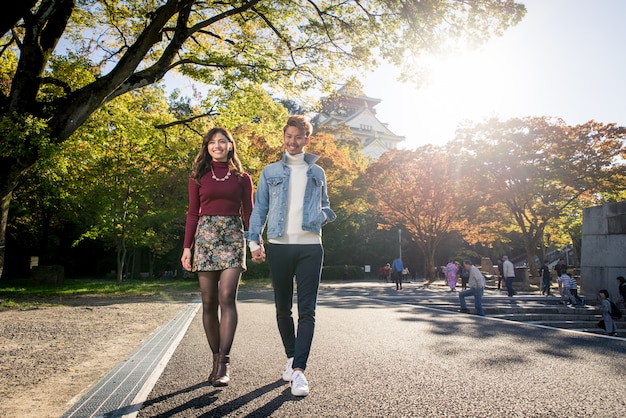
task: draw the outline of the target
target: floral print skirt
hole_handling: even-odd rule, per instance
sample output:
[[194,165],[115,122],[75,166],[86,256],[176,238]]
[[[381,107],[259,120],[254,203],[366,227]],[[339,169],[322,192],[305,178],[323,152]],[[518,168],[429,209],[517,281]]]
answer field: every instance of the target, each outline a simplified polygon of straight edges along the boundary
[[217,271],[229,268],[241,268],[246,271],[246,254],[244,234],[241,217],[237,216],[201,216],[198,223],[195,238],[193,261],[192,271]]

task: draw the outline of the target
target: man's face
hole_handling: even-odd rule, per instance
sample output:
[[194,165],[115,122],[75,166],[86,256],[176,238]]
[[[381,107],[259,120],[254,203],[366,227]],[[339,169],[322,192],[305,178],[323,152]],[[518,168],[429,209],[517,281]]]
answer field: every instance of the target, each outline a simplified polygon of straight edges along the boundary
[[308,144],[309,138],[304,135],[306,133],[294,126],[288,126],[284,133],[284,142],[287,152],[291,155],[295,155],[299,154],[303,152],[303,148]]

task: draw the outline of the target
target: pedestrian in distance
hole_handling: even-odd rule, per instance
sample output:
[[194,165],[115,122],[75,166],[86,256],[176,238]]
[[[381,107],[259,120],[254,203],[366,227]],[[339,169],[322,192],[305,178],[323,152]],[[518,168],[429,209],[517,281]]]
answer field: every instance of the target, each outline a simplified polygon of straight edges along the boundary
[[401,290],[402,288],[402,280],[403,272],[404,268],[403,263],[400,257],[397,257],[397,258],[393,260],[391,267],[392,271],[392,277],[396,286],[396,290]]
[[[267,256],[274,293],[277,323],[287,360],[282,376],[283,380],[290,382],[292,396],[306,396],[309,392],[309,385],[304,373],[306,369],[314,333],[317,298],[324,255],[321,236],[323,226],[337,217],[331,209],[328,198],[325,171],[315,163],[320,157],[304,152],[304,147],[309,143],[312,130],[311,124],[301,114],[289,117],[283,131],[285,151],[279,161],[269,164],[262,170],[258,184],[255,204],[247,234],[253,262],[263,262]],[[294,277],[297,285],[297,296],[298,322],[296,330],[292,313],[294,285]],[[261,240],[261,234],[266,227],[268,242],[266,249]]]
[[501,289],[501,283],[503,279],[504,281],[503,264],[502,258],[499,258],[497,262],[498,274],[498,278],[497,289]]
[[576,299],[571,291],[572,282],[571,278],[567,272],[567,270],[561,270],[561,274],[558,280],[561,285],[561,302],[559,303],[565,304],[569,304],[575,306],[577,302]]
[[618,292],[619,296],[617,300],[616,299],[616,303],[619,306],[620,301],[622,305],[626,308],[626,279],[622,276],[618,276],[616,279],[618,283]]
[[186,221],[183,253],[181,259],[182,266],[188,271],[197,272],[202,302],[202,322],[209,346],[213,354],[211,371],[207,380],[214,386],[227,386],[230,382],[230,353],[238,321],[236,302],[239,282],[242,274],[246,269],[246,253],[244,231],[248,227],[253,205],[253,189],[251,177],[243,171],[231,133],[221,126],[210,130],[204,137],[201,149],[195,158],[188,185],[189,195],[189,206]]
[[562,284],[560,278],[561,275],[563,271],[567,271],[567,264],[566,264],[564,259],[560,258],[558,262],[555,266],[554,269],[556,274],[557,280],[559,286],[559,290],[562,291]]
[[542,277],[542,292],[541,290],[542,295],[550,296],[551,274],[550,270],[548,266],[548,260],[544,260],[540,273]]
[[599,327],[603,327],[606,333],[610,336],[617,336],[617,329],[616,324],[614,320],[611,315],[611,302],[609,298],[609,293],[607,289],[602,289],[599,291],[599,295],[601,302],[600,310],[602,314],[602,320],[598,324]]
[[450,259],[448,263],[445,267],[445,273],[447,281],[448,286],[450,287],[450,291],[452,292],[456,291],[457,275],[458,271],[458,267],[456,263],[451,259]]
[[556,273],[557,277],[560,277],[562,273],[562,272],[567,270],[567,266],[564,259],[562,258],[561,257],[556,265],[555,265],[554,269]]
[[475,305],[476,313],[480,316],[485,316],[482,304],[482,300],[484,293],[486,282],[484,277],[477,267],[468,260],[463,261],[463,268],[470,272],[468,281],[469,289],[464,290],[459,293],[460,305],[460,311],[464,313],[470,312],[467,308],[465,298],[468,297],[473,296]]
[[388,262],[386,265],[382,267],[383,276],[386,283],[392,280],[390,279],[391,273],[391,266]]
[[578,290],[576,278],[572,275],[570,276],[569,277],[569,286],[570,292],[574,298],[575,304],[576,305],[580,304],[584,305],[582,298],[578,295]]
[[503,273],[505,280],[505,284],[507,289],[507,293],[509,297],[513,297],[517,293],[513,287],[513,282],[515,279],[515,272],[513,264],[509,259],[508,256],[503,256]]

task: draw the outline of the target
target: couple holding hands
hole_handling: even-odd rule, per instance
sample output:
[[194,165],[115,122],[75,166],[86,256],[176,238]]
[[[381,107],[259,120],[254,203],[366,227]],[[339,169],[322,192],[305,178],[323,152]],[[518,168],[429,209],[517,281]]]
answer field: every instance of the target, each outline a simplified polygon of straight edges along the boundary
[[[253,262],[268,261],[274,294],[277,323],[287,360],[282,377],[291,384],[291,391],[294,396],[306,396],[310,392],[305,373],[315,327],[315,313],[323,259],[321,227],[337,218],[329,204],[324,170],[314,162],[320,157],[304,152],[304,147],[309,143],[312,127],[308,120],[299,114],[289,118],[283,129],[285,152],[280,160],[266,166],[260,176],[254,202],[252,179],[243,169],[236,152],[235,143],[229,131],[220,127],[211,129],[204,138],[202,147],[195,159],[189,182],[189,205],[181,263],[186,270],[197,272],[202,298],[202,313],[203,325],[213,357],[213,365],[208,380],[214,387],[227,386],[230,382],[230,353],[238,320],[236,300],[239,281],[246,268],[246,238]],[[298,307],[298,324],[296,329],[292,313],[294,277],[297,285]],[[264,245],[261,235],[266,226],[268,243]]]

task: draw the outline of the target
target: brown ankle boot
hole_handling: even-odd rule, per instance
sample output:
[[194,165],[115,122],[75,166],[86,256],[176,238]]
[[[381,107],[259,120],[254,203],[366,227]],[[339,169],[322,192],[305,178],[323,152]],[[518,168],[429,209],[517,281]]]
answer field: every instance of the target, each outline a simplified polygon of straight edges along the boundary
[[230,379],[229,373],[230,365],[230,355],[221,355],[219,359],[218,366],[215,377],[213,381],[213,386],[218,387],[224,386],[228,386]]
[[213,359],[212,370],[207,381],[212,385],[214,381],[217,374],[217,371],[219,363],[219,353],[214,353],[213,355]]

